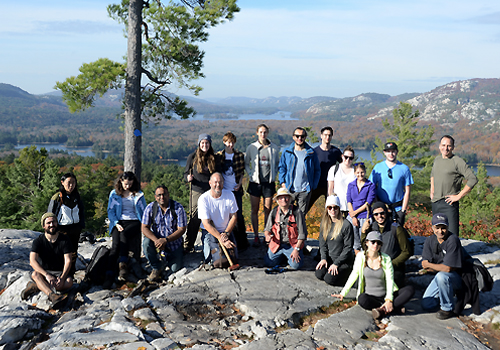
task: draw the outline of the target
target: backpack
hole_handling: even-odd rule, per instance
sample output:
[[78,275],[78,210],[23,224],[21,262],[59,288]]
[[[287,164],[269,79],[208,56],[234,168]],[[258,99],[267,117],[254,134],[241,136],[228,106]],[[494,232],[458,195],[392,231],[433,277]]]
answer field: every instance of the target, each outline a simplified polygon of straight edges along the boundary
[[[176,212],[175,209],[175,205],[174,201],[170,198],[169,203],[170,212],[172,216],[172,229],[174,233],[177,229],[177,221],[178,217]],[[153,233],[156,232],[156,224],[155,219],[157,215],[159,207],[159,205],[157,201],[156,200],[153,204],[152,211],[151,224]]]
[[84,280],[90,281],[92,283],[97,285],[102,284],[105,280],[106,272],[108,268],[108,262],[110,251],[110,249],[105,246],[99,246],[94,252],[87,267],[85,271],[85,276]]
[[492,277],[488,270],[480,260],[476,258],[471,258],[467,260],[472,263],[473,267],[476,277],[479,291],[486,292],[492,290],[494,282]]

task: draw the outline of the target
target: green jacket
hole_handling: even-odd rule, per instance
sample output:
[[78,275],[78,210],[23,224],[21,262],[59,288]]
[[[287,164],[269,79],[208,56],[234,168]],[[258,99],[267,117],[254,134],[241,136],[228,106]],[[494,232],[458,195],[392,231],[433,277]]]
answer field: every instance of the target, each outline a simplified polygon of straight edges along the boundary
[[[356,258],[354,264],[353,269],[345,285],[340,294],[345,297],[349,291],[357,279],[358,283],[357,298],[364,290],[364,279],[363,270],[365,266],[365,255],[362,251],[356,255]],[[398,290],[398,288],[394,281],[394,272],[392,263],[391,258],[387,255],[381,252],[382,260],[382,267],[384,271],[386,283],[386,294],[385,299],[393,301],[393,293]]]

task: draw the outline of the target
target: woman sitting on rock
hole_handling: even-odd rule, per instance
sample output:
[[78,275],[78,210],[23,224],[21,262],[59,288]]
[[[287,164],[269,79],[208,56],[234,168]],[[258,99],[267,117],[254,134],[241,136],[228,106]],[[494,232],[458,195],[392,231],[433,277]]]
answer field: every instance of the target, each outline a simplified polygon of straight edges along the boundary
[[59,231],[65,234],[69,239],[71,243],[73,251],[72,256],[72,264],[70,274],[72,276],[76,270],[75,266],[80,235],[83,228],[85,228],[85,224],[84,207],[79,194],[76,176],[72,173],[66,173],[61,178],[59,190],[50,200],[47,212],[55,214],[57,219]]
[[[107,209],[109,221],[109,231],[112,238],[112,245],[110,253],[110,266],[107,275],[113,274],[112,271],[116,270],[116,263],[118,263],[119,271],[118,280],[124,282],[128,273],[128,252],[131,251],[135,252],[140,251],[141,237],[141,221],[146,204],[143,192],[140,189],[140,185],[134,173],[132,172],[124,172],[117,180],[115,184],[115,189],[111,191]],[[133,248],[132,244],[135,240],[139,246]],[[136,255],[136,259],[140,258]],[[111,279],[107,278],[108,282]]]
[[398,290],[393,278],[393,267],[391,259],[388,255],[380,252],[382,241],[381,233],[377,231],[372,231],[368,233],[366,240],[366,246],[363,253],[357,254],[352,272],[340,294],[331,294],[342,301],[356,280],[358,281],[357,300],[359,305],[364,309],[371,310],[373,318],[377,320],[391,313],[404,313],[404,305],[410,300],[414,293],[414,286],[406,286]]
[[340,199],[335,195],[331,195],[326,199],[325,209],[320,226],[319,243],[319,248],[321,256],[321,261],[317,264],[315,274],[317,278],[322,280],[331,285],[341,286],[345,283],[352,269],[354,259],[353,246],[354,237],[352,224],[347,220],[345,220],[340,210]]

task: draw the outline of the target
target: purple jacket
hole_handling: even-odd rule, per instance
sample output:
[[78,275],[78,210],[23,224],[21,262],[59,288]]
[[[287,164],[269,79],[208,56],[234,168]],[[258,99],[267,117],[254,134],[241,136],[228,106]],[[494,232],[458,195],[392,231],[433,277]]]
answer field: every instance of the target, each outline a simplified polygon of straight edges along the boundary
[[[347,195],[347,202],[352,204],[354,210],[356,210],[360,207],[367,202],[371,205],[375,198],[376,194],[376,190],[375,185],[367,179],[360,191],[358,193],[357,180],[355,180],[348,184]],[[358,214],[356,218],[363,219],[367,217],[367,212],[365,211]]]

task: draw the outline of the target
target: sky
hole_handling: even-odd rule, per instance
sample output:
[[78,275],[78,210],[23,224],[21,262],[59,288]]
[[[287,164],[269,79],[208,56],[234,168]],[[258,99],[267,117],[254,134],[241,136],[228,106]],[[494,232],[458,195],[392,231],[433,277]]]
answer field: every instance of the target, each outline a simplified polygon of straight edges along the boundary
[[[201,45],[205,52],[204,69],[205,78],[195,82],[203,87],[200,98],[223,98],[233,96],[243,96],[257,98],[288,96],[310,97],[314,96],[349,97],[368,92],[396,95],[408,92],[426,92],[452,81],[474,78],[500,78],[500,2],[496,0],[415,0],[411,1],[399,0],[238,0],[241,11],[236,14],[234,20],[211,29],[209,41]],[[122,26],[107,16],[105,0],[20,0],[0,3],[0,82],[14,85],[33,94],[52,92],[55,82],[77,74],[80,65],[105,57],[123,63],[127,45]],[[173,87],[169,91],[186,96],[187,91]]]

